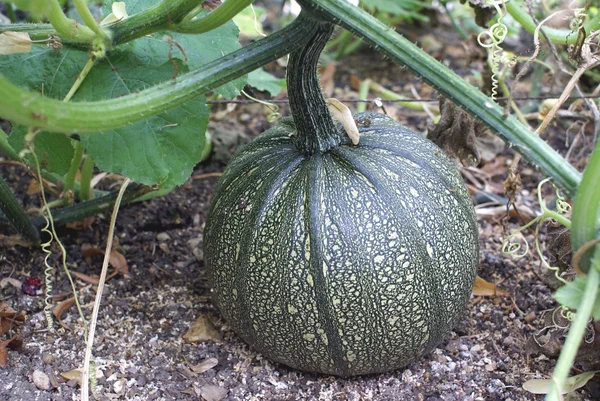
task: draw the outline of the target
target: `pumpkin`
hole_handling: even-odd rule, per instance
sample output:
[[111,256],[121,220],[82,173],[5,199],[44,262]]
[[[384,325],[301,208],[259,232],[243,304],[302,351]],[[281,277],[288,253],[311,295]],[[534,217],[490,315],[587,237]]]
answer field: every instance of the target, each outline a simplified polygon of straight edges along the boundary
[[343,376],[361,375],[401,368],[433,348],[452,327],[470,297],[478,259],[478,234],[473,204],[453,163],[434,144],[384,115],[366,112],[355,116],[360,135],[359,144],[353,145],[341,126],[333,122],[321,93],[317,73],[318,57],[332,31],[331,25],[301,14],[302,18],[315,25],[314,35],[306,48],[291,55],[288,65],[288,90],[293,119],[284,119],[239,151],[229,164],[215,189],[205,228],[205,260],[218,309],[235,332],[266,357],[300,370]]

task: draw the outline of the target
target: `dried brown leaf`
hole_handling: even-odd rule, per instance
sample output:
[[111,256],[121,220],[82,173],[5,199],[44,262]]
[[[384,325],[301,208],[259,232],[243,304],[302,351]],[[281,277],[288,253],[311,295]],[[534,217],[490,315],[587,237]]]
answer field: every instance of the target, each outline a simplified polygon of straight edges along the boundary
[[497,288],[495,284],[488,282],[477,275],[474,285],[472,293],[475,296],[507,296],[510,294],[503,290]]
[[58,321],[62,321],[62,317],[74,304],[75,306],[75,298],[73,297],[68,299],[67,299],[57,304],[52,310],[52,312],[55,317]]
[[8,349],[17,350],[21,348],[23,341],[19,336],[14,336],[11,338],[0,342],[0,368],[6,367],[8,363],[7,356],[8,358]]
[[31,180],[29,183],[26,193],[29,195],[35,195],[39,193],[40,193],[40,185],[38,181],[36,180]]
[[205,372],[211,369],[217,365],[219,361],[215,358],[209,358],[200,363],[196,365],[190,365],[190,370],[196,374],[200,374]]
[[[116,250],[112,249],[110,254],[109,263],[117,272],[125,276],[129,276],[128,264],[126,258],[120,253]],[[104,252],[102,249],[95,247],[91,247],[86,249],[82,253],[84,258],[88,258],[98,256],[104,256]]]
[[[16,288],[21,289],[23,282],[14,278],[8,277],[6,277],[0,280],[0,288],[4,288],[9,285],[11,285],[15,287]],[[0,314],[1,312],[1,306],[0,308]]]
[[25,32],[20,32],[6,31],[0,34],[0,54],[7,55],[17,53],[27,53],[31,51],[32,40],[30,39],[29,34]]
[[96,218],[95,216],[90,216],[80,220],[72,222],[66,224],[67,227],[74,230],[82,231],[87,230],[92,227],[93,223],[95,222]]
[[211,341],[214,342],[220,341],[221,339],[220,333],[216,330],[210,321],[207,316],[201,315],[194,322],[192,326],[183,336],[184,340],[191,343]]

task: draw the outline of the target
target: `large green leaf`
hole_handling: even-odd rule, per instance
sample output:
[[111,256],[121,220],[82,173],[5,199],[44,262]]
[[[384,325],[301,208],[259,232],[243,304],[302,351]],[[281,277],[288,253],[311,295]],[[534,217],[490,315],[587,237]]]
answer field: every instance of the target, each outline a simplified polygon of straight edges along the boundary
[[[33,45],[30,53],[19,53],[0,57],[0,72],[16,84],[29,89],[35,90],[48,96],[61,99],[67,94],[84,65],[88,56],[86,52],[65,47],[56,50],[45,45]],[[44,170],[62,175],[68,171],[73,154],[73,149],[70,139],[61,134],[41,133],[35,137],[34,144],[36,154]],[[21,126],[14,126],[9,139],[10,145],[18,152],[24,149],[24,137],[28,128]],[[32,164],[32,159],[28,156],[27,160]]]
[[[161,187],[169,187],[182,184],[189,176],[195,164],[200,160],[205,141],[205,133],[209,112],[202,95],[186,104],[145,120],[114,130],[100,133],[80,135],[82,142],[88,153],[101,169],[122,174],[137,182],[149,185],[160,183]],[[113,53],[93,68],[76,95],[77,100],[93,100],[118,97],[171,79],[176,72],[185,72],[188,68],[176,60],[159,65],[148,66],[139,56],[137,50],[146,48],[143,42],[155,40],[150,38],[140,38],[134,49]]]

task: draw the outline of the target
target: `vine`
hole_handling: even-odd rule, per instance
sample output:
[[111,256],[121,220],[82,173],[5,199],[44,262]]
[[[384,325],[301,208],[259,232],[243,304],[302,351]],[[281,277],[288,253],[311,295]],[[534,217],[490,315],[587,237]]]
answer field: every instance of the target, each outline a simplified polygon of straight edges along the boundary
[[520,227],[510,234],[504,241],[502,245],[502,252],[515,258],[521,258],[527,255],[529,248],[528,242],[523,237],[524,249],[521,253],[521,242],[511,242],[515,237],[522,237],[522,232],[535,224],[534,239],[536,252],[543,266],[548,269],[554,272],[555,278],[564,284],[568,283],[560,274],[560,268],[556,266],[551,266],[544,257],[539,239],[539,229],[543,221],[547,219],[553,219],[567,228],[570,228],[572,222],[564,215],[570,215],[571,207],[557,188],[553,185],[556,192],[556,211],[548,209],[542,198],[542,189],[543,185],[550,181],[550,177],[540,182],[537,190],[538,200],[542,213],[526,224]]
[[502,21],[505,15],[500,6],[504,4],[508,0],[486,0],[486,4],[493,6],[496,10],[498,17],[498,21],[487,30],[482,32],[478,35],[477,40],[480,46],[489,49],[490,53],[489,58],[490,65],[492,72],[492,91],[491,96],[492,100],[496,101],[499,84],[498,74],[500,73],[500,65],[502,64],[512,68],[515,64],[514,57],[508,57],[503,51],[501,45],[504,41],[508,33],[508,27]]

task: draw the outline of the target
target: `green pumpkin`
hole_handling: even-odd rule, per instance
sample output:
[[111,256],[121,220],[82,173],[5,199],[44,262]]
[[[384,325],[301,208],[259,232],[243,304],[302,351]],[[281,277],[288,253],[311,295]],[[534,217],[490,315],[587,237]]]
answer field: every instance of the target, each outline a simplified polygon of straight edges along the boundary
[[288,87],[293,119],[285,119],[241,150],[230,162],[215,190],[205,230],[205,257],[210,280],[219,310],[236,333],[266,357],[300,370],[345,376],[375,373],[403,367],[434,347],[452,327],[470,297],[478,259],[478,233],[473,205],[457,170],[435,145],[384,115],[366,112],[355,116],[361,137],[358,145],[353,145],[341,127],[333,122],[320,92],[316,75],[316,59],[331,32],[331,25],[308,19],[315,27],[315,35],[306,50],[291,55],[288,67]]

